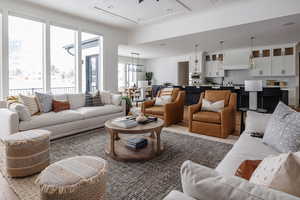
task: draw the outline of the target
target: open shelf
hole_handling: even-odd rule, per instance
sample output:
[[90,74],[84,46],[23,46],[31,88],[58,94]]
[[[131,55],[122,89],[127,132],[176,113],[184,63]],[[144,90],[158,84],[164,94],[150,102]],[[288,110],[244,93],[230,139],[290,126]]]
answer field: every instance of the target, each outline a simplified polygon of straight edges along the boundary
[[223,61],[224,57],[223,54],[218,54],[218,59],[219,61]]
[[211,61],[210,56],[211,55],[206,55],[205,60],[207,61]]
[[265,49],[262,51],[263,57],[270,57],[270,50],[269,49]]
[[255,58],[260,57],[260,51],[259,50],[255,50],[253,51],[252,52],[252,56]]
[[215,55],[212,55],[212,60],[215,61],[217,60],[217,55],[213,54]]
[[276,48],[278,49],[273,49],[273,56],[282,56],[282,49],[280,48]]
[[289,48],[285,48],[284,55],[294,55],[294,48],[292,47],[287,47]]

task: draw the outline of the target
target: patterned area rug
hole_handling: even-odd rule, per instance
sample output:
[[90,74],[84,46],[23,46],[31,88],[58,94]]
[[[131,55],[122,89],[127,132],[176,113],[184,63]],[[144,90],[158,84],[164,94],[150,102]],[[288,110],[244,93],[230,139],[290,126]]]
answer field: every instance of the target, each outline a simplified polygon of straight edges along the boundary
[[[180,175],[180,166],[186,160],[190,160],[214,169],[231,148],[232,145],[207,140],[190,136],[168,132],[162,132],[162,139],[166,149],[162,155],[150,161],[133,163],[115,161],[105,155],[104,148],[109,136],[106,134],[104,129],[99,129],[77,135],[56,140],[51,143],[51,158],[52,162],[58,161],[62,159],[78,155],[84,155],[99,156],[105,159],[109,162],[109,178],[107,186],[108,199],[113,200],[162,200],[172,189],[181,190]],[[39,189],[34,183],[37,175],[25,178],[17,179],[12,179],[7,177],[4,168],[4,147],[0,144],[0,169],[5,178],[21,200],[39,200]]]

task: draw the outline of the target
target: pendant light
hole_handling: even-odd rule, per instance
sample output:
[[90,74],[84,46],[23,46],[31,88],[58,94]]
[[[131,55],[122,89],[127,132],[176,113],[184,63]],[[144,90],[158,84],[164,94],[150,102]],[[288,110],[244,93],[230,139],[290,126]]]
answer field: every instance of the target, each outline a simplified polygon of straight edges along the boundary
[[255,65],[253,53],[254,47],[254,43],[255,37],[252,36],[250,39],[251,39],[251,48],[249,60],[250,69],[255,69]]
[[222,70],[223,68],[224,53],[223,50],[224,52],[224,41],[220,41],[220,52],[218,56],[219,65],[219,69]]
[[198,53],[198,49],[199,45],[197,43],[195,46],[195,59],[194,63],[195,61],[194,69],[194,73],[197,73],[198,69],[199,61]]

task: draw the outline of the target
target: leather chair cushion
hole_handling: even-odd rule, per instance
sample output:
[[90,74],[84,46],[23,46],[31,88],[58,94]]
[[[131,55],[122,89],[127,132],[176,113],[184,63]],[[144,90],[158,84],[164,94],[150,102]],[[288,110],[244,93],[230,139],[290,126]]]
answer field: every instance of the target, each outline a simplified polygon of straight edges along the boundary
[[145,110],[146,114],[159,115],[164,115],[164,106],[153,106],[149,108],[146,108]]
[[204,97],[205,99],[210,101],[212,102],[221,101],[219,100],[224,100],[224,104],[226,107],[229,103],[230,96],[231,92],[228,90],[207,90],[206,92],[205,90],[205,95]]
[[217,123],[220,124],[221,122],[221,114],[217,112],[206,112],[202,111],[204,112],[198,112],[193,114],[193,120],[201,122],[213,123]]

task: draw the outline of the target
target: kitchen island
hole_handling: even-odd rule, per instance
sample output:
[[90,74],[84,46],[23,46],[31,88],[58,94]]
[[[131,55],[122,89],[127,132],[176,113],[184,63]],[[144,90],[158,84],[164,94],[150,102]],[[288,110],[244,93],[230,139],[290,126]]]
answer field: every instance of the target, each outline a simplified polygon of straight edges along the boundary
[[[249,92],[245,91],[244,87],[243,85],[235,86],[230,86],[210,85],[205,85],[201,86],[171,86],[173,87],[180,88],[186,92],[186,96],[185,105],[187,106],[192,105],[198,103],[201,93],[207,90],[230,90],[235,93],[237,93],[237,104],[238,108],[245,107],[249,107]],[[288,92],[285,88],[275,87],[264,87],[262,92],[258,92],[258,107],[265,109],[269,112],[267,113],[272,113],[277,105],[279,101],[281,101],[288,105],[289,103],[289,96]],[[154,97],[159,90],[160,89],[165,87],[161,85],[154,85],[153,88]]]

